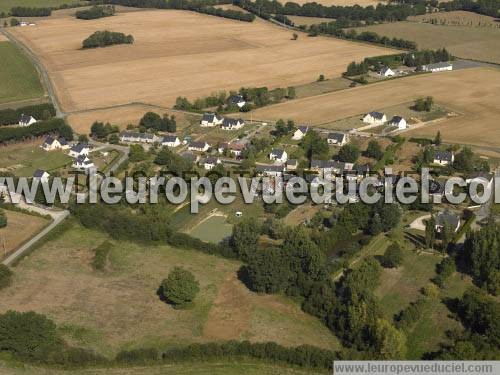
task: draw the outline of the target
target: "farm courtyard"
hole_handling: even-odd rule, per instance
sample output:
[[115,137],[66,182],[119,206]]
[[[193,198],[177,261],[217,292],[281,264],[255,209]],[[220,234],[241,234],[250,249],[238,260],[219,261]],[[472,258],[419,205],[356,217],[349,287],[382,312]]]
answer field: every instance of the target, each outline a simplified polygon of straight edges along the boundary
[[[292,32],[258,19],[251,23],[230,20],[185,11],[165,10],[145,10],[133,12],[119,12],[114,17],[82,22],[68,13],[63,16],[58,12],[54,12],[54,16],[38,20],[35,27],[14,29],[13,33],[37,55],[48,70],[53,81],[63,110],[69,112],[139,102],[171,107],[179,95],[193,99],[221,90],[238,89],[243,86],[285,87],[315,81],[320,73],[335,76],[340,75],[351,61],[359,61],[365,57],[394,53],[391,49],[371,46],[323,37],[311,38],[301,33],[297,41],[292,40]],[[134,35],[135,44],[88,50],[81,50],[81,42],[95,31],[104,29]]]

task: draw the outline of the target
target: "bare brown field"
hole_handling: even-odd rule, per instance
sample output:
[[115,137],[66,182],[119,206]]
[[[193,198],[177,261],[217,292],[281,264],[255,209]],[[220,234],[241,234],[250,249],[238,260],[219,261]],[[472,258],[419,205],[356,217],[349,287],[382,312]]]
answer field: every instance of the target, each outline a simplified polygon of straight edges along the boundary
[[14,250],[43,229],[49,222],[48,220],[41,217],[31,215],[19,212],[7,210],[4,210],[8,223],[6,227],[0,229],[0,260],[5,256],[4,255]]
[[454,55],[463,58],[472,59],[496,63],[500,63],[500,50],[498,46],[500,38],[500,28],[496,27],[480,27],[458,26],[452,25],[446,26],[414,22],[403,21],[390,23],[374,25],[356,28],[357,32],[368,31],[372,31],[377,33],[382,36],[395,37],[415,41],[420,49],[435,49],[445,47]]
[[453,11],[449,12],[428,13],[424,15],[412,16],[408,17],[408,21],[421,22],[436,22],[441,25],[469,26],[472,27],[500,27],[500,22],[493,17],[482,15],[476,13],[464,11]]
[[[303,84],[316,79],[319,74],[339,75],[351,61],[393,52],[392,50],[323,37],[313,38],[302,37],[295,41],[291,40],[291,32],[261,20],[250,23],[236,21],[184,11],[164,10],[146,10],[124,13],[103,19],[82,22],[70,16],[42,19],[34,27],[13,29],[14,33],[39,56],[52,78],[63,109],[68,112],[130,103],[139,101],[162,106],[171,106],[179,95],[193,99],[220,90],[238,89],[243,86],[264,86],[273,87]],[[88,50],[80,50],[82,40],[95,31],[105,29],[133,34],[135,44]]]
[[475,68],[449,72],[428,74],[393,80],[298,100],[263,108],[254,112],[253,118],[261,120],[276,120],[280,118],[291,118],[297,122],[330,128],[332,122],[389,106],[409,102],[423,96],[433,96],[436,101],[460,115],[405,133],[413,135],[433,135],[440,130],[446,142],[452,142],[499,147],[500,141],[500,129],[497,124],[500,113],[500,71],[494,68]]
[[[195,251],[162,246],[139,245],[128,242],[116,242],[110,254],[110,262],[106,272],[97,272],[92,270],[93,249],[109,238],[101,232],[87,230],[75,224],[58,238],[43,245],[17,266],[12,286],[0,292],[0,313],[8,310],[27,311],[31,310],[48,315],[60,326],[60,331],[70,343],[92,349],[106,355],[112,355],[122,348],[180,345],[196,342],[206,342],[226,338],[256,341],[275,341],[281,344],[293,346],[305,343],[338,350],[338,342],[334,335],[317,319],[301,311],[299,305],[278,296],[262,296],[251,292],[234,276],[240,266],[239,262],[205,254]],[[160,300],[156,289],[174,266],[181,266],[192,272],[200,283],[200,290],[191,309],[177,310]],[[257,319],[263,323],[256,325],[252,324]]]
[[162,116],[166,113],[176,116],[177,128],[182,129],[199,122],[199,116],[186,114],[181,112],[167,111],[160,108],[137,104],[129,105],[106,109],[100,109],[76,113],[70,114],[67,119],[72,128],[79,134],[86,134],[90,132],[90,128],[94,121],[107,122],[119,126],[120,130],[124,130],[130,124],[137,126],[144,114],[148,112],[155,112]]

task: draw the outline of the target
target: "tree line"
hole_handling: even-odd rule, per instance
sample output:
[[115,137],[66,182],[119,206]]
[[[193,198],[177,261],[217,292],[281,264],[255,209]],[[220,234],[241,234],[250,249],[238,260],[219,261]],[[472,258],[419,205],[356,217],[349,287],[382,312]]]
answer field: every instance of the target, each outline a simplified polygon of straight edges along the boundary
[[82,42],[82,48],[85,49],[93,48],[111,46],[109,45],[128,44],[133,44],[134,40],[133,36],[118,32],[113,32],[107,30],[103,31],[99,31],[95,32],[87,38]]
[[0,126],[5,125],[10,125],[17,124],[20,118],[23,114],[32,116],[38,120],[47,120],[55,116],[56,112],[54,106],[49,103],[45,103],[47,104],[42,104],[26,106],[15,109],[6,109],[0,110]]
[[471,0],[454,0],[447,2],[440,2],[439,7],[441,10],[448,11],[460,10],[472,12],[497,18],[499,17],[500,9],[500,0],[479,0],[475,1]]
[[115,14],[115,8],[112,4],[111,6],[94,6],[89,9],[81,10],[76,12],[75,15],[76,18],[81,19],[88,20],[102,18],[111,16]]
[[66,124],[64,119],[54,118],[46,121],[40,121],[33,125],[28,127],[8,127],[0,128],[0,144],[3,144],[11,142],[16,142],[51,134],[56,134],[68,140],[73,140],[73,132],[70,126]]
[[43,17],[50,16],[52,11],[52,8],[46,7],[39,7],[41,8],[33,7],[13,7],[10,12],[11,16],[18,17]]

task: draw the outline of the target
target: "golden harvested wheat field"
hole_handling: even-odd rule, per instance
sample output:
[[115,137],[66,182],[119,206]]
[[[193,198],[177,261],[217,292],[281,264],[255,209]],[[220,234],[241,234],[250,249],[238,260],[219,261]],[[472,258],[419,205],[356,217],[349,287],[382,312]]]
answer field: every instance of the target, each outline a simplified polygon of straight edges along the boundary
[[435,124],[420,128],[409,133],[434,136],[439,128],[445,141],[450,142],[497,146],[500,142],[500,70],[493,68],[475,68],[449,72],[428,74],[393,80],[298,100],[272,106],[254,111],[253,118],[261,120],[276,120],[280,118],[291,118],[298,122],[318,126],[328,127],[331,122],[375,110],[380,110],[396,104],[405,103],[424,96],[433,96],[435,101],[460,115]]
[[[349,62],[371,56],[392,53],[392,50],[328,38],[308,38],[302,33],[297,41],[291,40],[292,32],[257,19],[254,23],[241,22],[184,11],[164,10],[144,10],[146,11],[119,13],[113,17],[89,21],[82,21],[70,16],[42,19],[33,27],[12,29],[14,33],[39,56],[54,82],[63,110],[68,112],[136,102],[144,102],[170,107],[179,95],[193,99],[220,90],[238,89],[242,86],[256,86],[281,87],[314,81],[319,74],[337,75],[344,71]],[[80,50],[81,42],[95,31],[104,29],[134,35],[135,45],[124,45],[88,50]]]

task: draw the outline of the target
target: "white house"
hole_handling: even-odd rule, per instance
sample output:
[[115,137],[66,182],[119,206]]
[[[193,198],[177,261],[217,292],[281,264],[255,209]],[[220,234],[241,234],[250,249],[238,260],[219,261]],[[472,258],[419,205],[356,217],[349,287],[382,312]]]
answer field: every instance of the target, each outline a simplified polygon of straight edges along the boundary
[[63,149],[64,150],[69,148],[70,147],[67,141],[63,137],[57,138],[57,139],[50,136],[46,138],[44,142],[41,146],[42,149],[46,151],[50,151],[54,150]]
[[309,129],[307,126],[299,126],[297,130],[294,133],[292,137],[293,140],[300,140],[305,136]]
[[89,146],[87,144],[79,143],[77,144],[76,144],[70,148],[69,153],[70,156],[76,158],[80,156],[85,155],[85,156],[89,154],[90,150]]
[[43,170],[38,169],[34,172],[33,177],[33,179],[37,179],[42,183],[47,183],[49,180],[50,174]]
[[241,129],[244,125],[244,121],[241,119],[224,118],[222,122],[221,127],[224,130],[236,130]]
[[202,118],[200,125],[203,127],[214,127],[218,125],[221,125],[223,121],[223,118],[216,115],[217,114],[211,113],[205,113]]
[[386,66],[380,70],[379,75],[383,76],[384,77],[390,77],[395,76],[395,72],[388,67]]
[[235,105],[239,107],[241,109],[246,103],[242,95],[231,95],[228,99],[228,104],[231,105]]
[[263,175],[271,177],[278,177],[282,176],[285,171],[285,167],[284,166],[272,165],[258,165],[257,164],[256,169],[257,174]]
[[363,117],[363,122],[366,123],[374,125],[380,125],[384,124],[387,120],[386,115],[383,113],[374,111],[367,114]]
[[77,157],[76,157],[72,165],[73,168],[87,171],[91,168],[95,167],[94,163],[89,159],[87,155],[81,155]]
[[424,71],[436,72],[447,71],[451,71],[453,68],[452,64],[447,62],[441,62],[432,64],[424,65],[423,68]]
[[211,147],[205,142],[199,142],[193,141],[189,143],[188,150],[191,151],[205,152]]
[[207,157],[203,162],[204,169],[209,171],[216,167],[217,165],[221,164],[221,160],[219,158],[215,157]]
[[158,137],[156,135],[136,132],[125,132],[120,134],[120,142],[125,143],[145,143],[150,144],[154,143],[158,141]]
[[453,163],[454,161],[454,156],[453,152],[449,151],[444,151],[436,150],[434,153],[433,163],[445,166],[443,165],[448,165]]
[[17,123],[21,126],[29,126],[37,122],[37,121],[33,116],[22,114],[19,120],[19,123]]
[[235,156],[240,156],[245,149],[247,144],[238,142],[234,142],[232,143],[223,143],[219,145],[218,150],[219,154],[224,154],[225,150],[229,150],[230,153]]
[[349,138],[348,134],[343,133],[333,132],[334,133],[329,133],[327,137],[327,143],[330,145],[342,146],[349,142]]
[[286,163],[287,159],[288,159],[286,151],[278,149],[273,149],[269,155],[269,159],[275,161],[281,162],[282,163]]
[[394,117],[390,120],[389,125],[392,126],[396,127],[400,130],[403,130],[407,128],[407,123],[405,119],[403,117],[399,116],[392,116]]
[[166,135],[162,140],[161,145],[174,148],[179,146],[181,143],[180,138],[174,135]]

